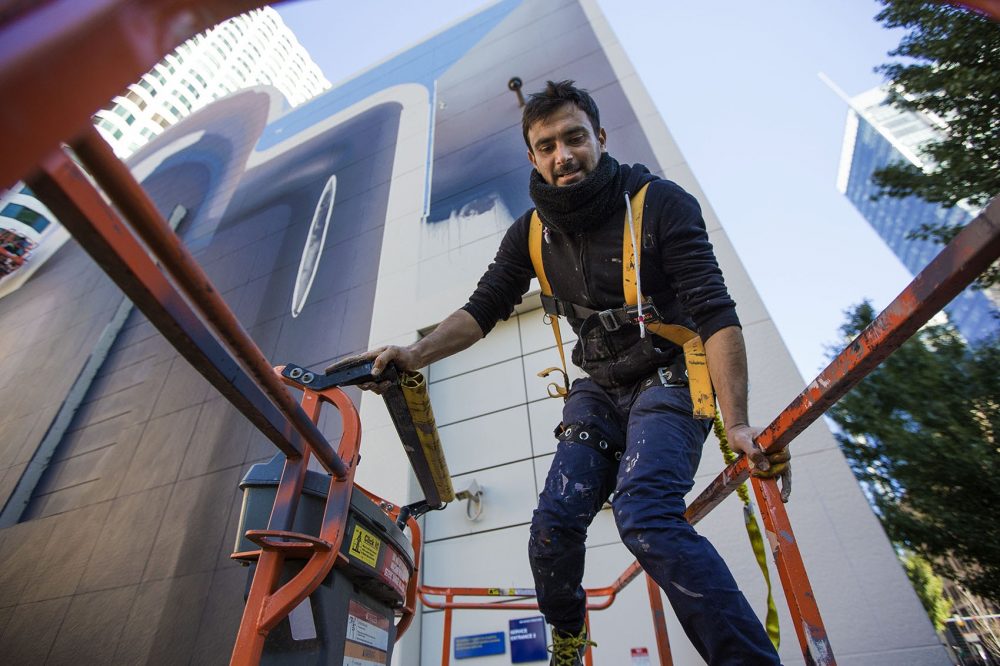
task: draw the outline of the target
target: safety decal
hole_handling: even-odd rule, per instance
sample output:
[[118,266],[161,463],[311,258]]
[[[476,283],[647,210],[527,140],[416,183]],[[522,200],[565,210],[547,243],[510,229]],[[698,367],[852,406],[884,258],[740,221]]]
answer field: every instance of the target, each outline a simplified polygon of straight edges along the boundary
[[349,550],[350,554],[373,568],[377,566],[378,558],[381,547],[381,540],[377,537],[363,528],[360,524],[356,524],[351,538]]
[[387,663],[387,653],[383,651],[365,646],[348,640],[345,645],[343,666],[385,666]]
[[409,572],[403,558],[390,548],[388,549],[384,559],[380,573],[383,579],[401,596],[405,597],[407,584],[409,579]]
[[490,596],[535,596],[535,590],[530,588],[488,588],[486,593]]
[[376,612],[353,599],[349,602],[344,659],[343,666],[373,666],[386,664],[390,622],[389,618]]

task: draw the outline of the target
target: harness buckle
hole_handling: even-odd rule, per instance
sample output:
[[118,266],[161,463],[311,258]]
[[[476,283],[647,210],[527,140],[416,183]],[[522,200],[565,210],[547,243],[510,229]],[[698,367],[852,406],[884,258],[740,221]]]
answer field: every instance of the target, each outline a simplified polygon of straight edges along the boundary
[[[643,318],[644,322],[659,322],[662,320],[659,312],[651,301],[648,301],[643,304]],[[622,312],[627,322],[631,324],[639,324],[639,309],[637,305],[628,305],[623,308]]]
[[598,317],[601,324],[607,331],[612,332],[619,330],[621,328],[621,324],[619,320],[616,316],[616,310],[612,309],[608,309],[603,311],[598,312]]
[[[688,384],[687,369],[682,370],[675,363],[673,366],[661,367],[657,369],[657,374],[660,380],[661,385],[665,387],[670,387],[683,386]],[[680,375],[683,371],[683,376]]]

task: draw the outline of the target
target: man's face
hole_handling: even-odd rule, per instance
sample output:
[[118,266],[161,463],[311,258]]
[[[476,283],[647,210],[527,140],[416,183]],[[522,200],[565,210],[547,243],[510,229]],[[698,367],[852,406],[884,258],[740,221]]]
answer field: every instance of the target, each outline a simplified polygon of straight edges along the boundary
[[584,111],[570,101],[548,116],[531,124],[528,129],[529,159],[547,184],[555,186],[566,186],[580,181],[593,171],[605,149],[606,135],[603,127],[595,134],[589,119]]

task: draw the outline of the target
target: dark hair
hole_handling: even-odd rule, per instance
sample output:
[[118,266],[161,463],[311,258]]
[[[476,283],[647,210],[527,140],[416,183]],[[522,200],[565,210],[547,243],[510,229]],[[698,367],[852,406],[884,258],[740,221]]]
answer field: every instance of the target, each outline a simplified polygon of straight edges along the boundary
[[573,80],[564,80],[556,83],[550,80],[543,91],[536,93],[532,93],[524,107],[522,115],[522,127],[524,140],[530,151],[531,147],[528,137],[528,131],[530,126],[537,121],[545,119],[567,103],[573,103],[586,114],[592,125],[595,134],[600,130],[599,110],[595,102],[586,90],[575,87]]

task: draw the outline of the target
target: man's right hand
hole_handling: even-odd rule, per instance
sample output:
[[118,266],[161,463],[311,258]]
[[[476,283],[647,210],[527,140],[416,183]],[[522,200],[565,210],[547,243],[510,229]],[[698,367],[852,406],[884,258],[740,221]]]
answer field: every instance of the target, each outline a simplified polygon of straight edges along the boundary
[[[401,371],[413,371],[422,367],[417,354],[409,347],[403,347],[390,345],[376,348],[360,354],[342,359],[328,366],[325,371],[328,374],[340,366],[374,359],[372,370],[372,375],[376,377],[382,373],[390,362],[394,363],[397,369]],[[390,388],[391,384],[388,380],[383,382],[368,382],[357,385],[363,390],[368,390],[380,395]]]
[[[343,364],[374,359],[372,371],[372,375],[376,377],[382,373],[390,362],[394,363],[398,371],[416,371],[423,367],[466,349],[483,337],[483,332],[476,320],[465,310],[460,309],[451,314],[429,334],[411,345],[405,346],[390,345],[373,349],[367,352],[338,361],[326,369],[327,373]],[[390,383],[375,381],[359,384],[360,388],[382,394],[390,387]]]

